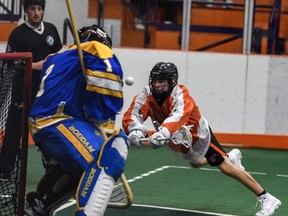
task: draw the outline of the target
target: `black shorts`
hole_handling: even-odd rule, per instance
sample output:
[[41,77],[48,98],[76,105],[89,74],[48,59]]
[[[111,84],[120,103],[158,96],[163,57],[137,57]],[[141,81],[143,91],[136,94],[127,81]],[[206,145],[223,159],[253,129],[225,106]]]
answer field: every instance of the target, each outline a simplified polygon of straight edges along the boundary
[[210,145],[206,154],[205,157],[210,165],[211,166],[218,166],[224,161],[224,157],[222,156],[227,156],[227,154],[226,152],[216,138],[212,131],[210,127],[209,127],[211,138],[211,140]]

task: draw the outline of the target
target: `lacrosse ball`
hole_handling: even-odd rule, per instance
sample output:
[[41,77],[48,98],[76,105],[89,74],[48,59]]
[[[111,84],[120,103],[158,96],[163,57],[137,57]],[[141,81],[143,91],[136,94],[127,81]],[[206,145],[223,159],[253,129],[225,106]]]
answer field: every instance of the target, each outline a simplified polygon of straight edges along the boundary
[[126,85],[130,86],[134,84],[134,78],[132,77],[127,77],[125,80]]

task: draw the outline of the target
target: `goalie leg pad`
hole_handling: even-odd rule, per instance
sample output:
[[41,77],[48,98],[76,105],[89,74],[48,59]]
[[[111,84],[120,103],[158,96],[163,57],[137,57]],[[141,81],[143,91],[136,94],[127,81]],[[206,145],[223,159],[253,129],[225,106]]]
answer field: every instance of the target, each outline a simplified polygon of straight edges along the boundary
[[98,216],[103,216],[112,192],[115,182],[114,178],[106,174],[104,170],[102,170],[98,179],[97,183],[94,188],[86,205],[84,209],[85,214],[88,216],[93,215]]
[[101,171],[102,170],[98,168],[95,162],[94,162],[90,164],[90,165],[83,174],[79,182],[76,194],[77,208],[78,209],[84,209],[84,208],[86,205],[94,187],[95,186],[99,175]]
[[115,182],[114,178],[106,174],[104,170],[100,171],[100,169],[96,167],[96,164],[93,164],[90,168],[88,173],[88,170],[84,173],[80,183],[76,198],[77,202],[77,207],[76,216],[102,216],[105,211],[114,186]]
[[95,162],[91,163],[88,169],[84,172],[79,184],[76,195],[77,205],[77,209],[76,216],[89,215],[87,216],[93,215],[102,216],[105,211],[113,189],[115,182],[121,175],[123,173],[128,153],[127,136],[122,134],[121,129],[118,133],[113,135],[108,139],[100,153],[97,163]]

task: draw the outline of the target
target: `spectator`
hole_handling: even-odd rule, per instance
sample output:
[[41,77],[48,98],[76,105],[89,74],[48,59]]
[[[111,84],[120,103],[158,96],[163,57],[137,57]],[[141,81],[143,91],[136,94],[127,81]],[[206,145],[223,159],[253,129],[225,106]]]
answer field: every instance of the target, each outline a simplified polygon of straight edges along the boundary
[[[56,27],[51,23],[42,21],[45,11],[46,0],[23,0],[24,18],[24,22],[13,30],[8,39],[8,43],[6,48],[6,52],[31,52],[33,56],[32,62],[34,63],[45,59],[49,54],[57,52],[62,48],[62,45],[59,34]],[[40,70],[33,70],[32,75],[32,103],[37,93],[40,82]],[[34,68],[34,64],[32,64],[32,68]]]

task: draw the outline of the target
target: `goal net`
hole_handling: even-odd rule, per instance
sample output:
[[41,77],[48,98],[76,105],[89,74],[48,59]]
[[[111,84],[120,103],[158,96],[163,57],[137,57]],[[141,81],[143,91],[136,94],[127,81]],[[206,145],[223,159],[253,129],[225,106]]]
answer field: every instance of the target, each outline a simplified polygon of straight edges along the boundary
[[28,113],[30,109],[31,87],[31,77],[32,55],[31,53],[0,53],[0,216],[9,216],[13,215],[24,216],[26,174],[27,158],[28,136]]

